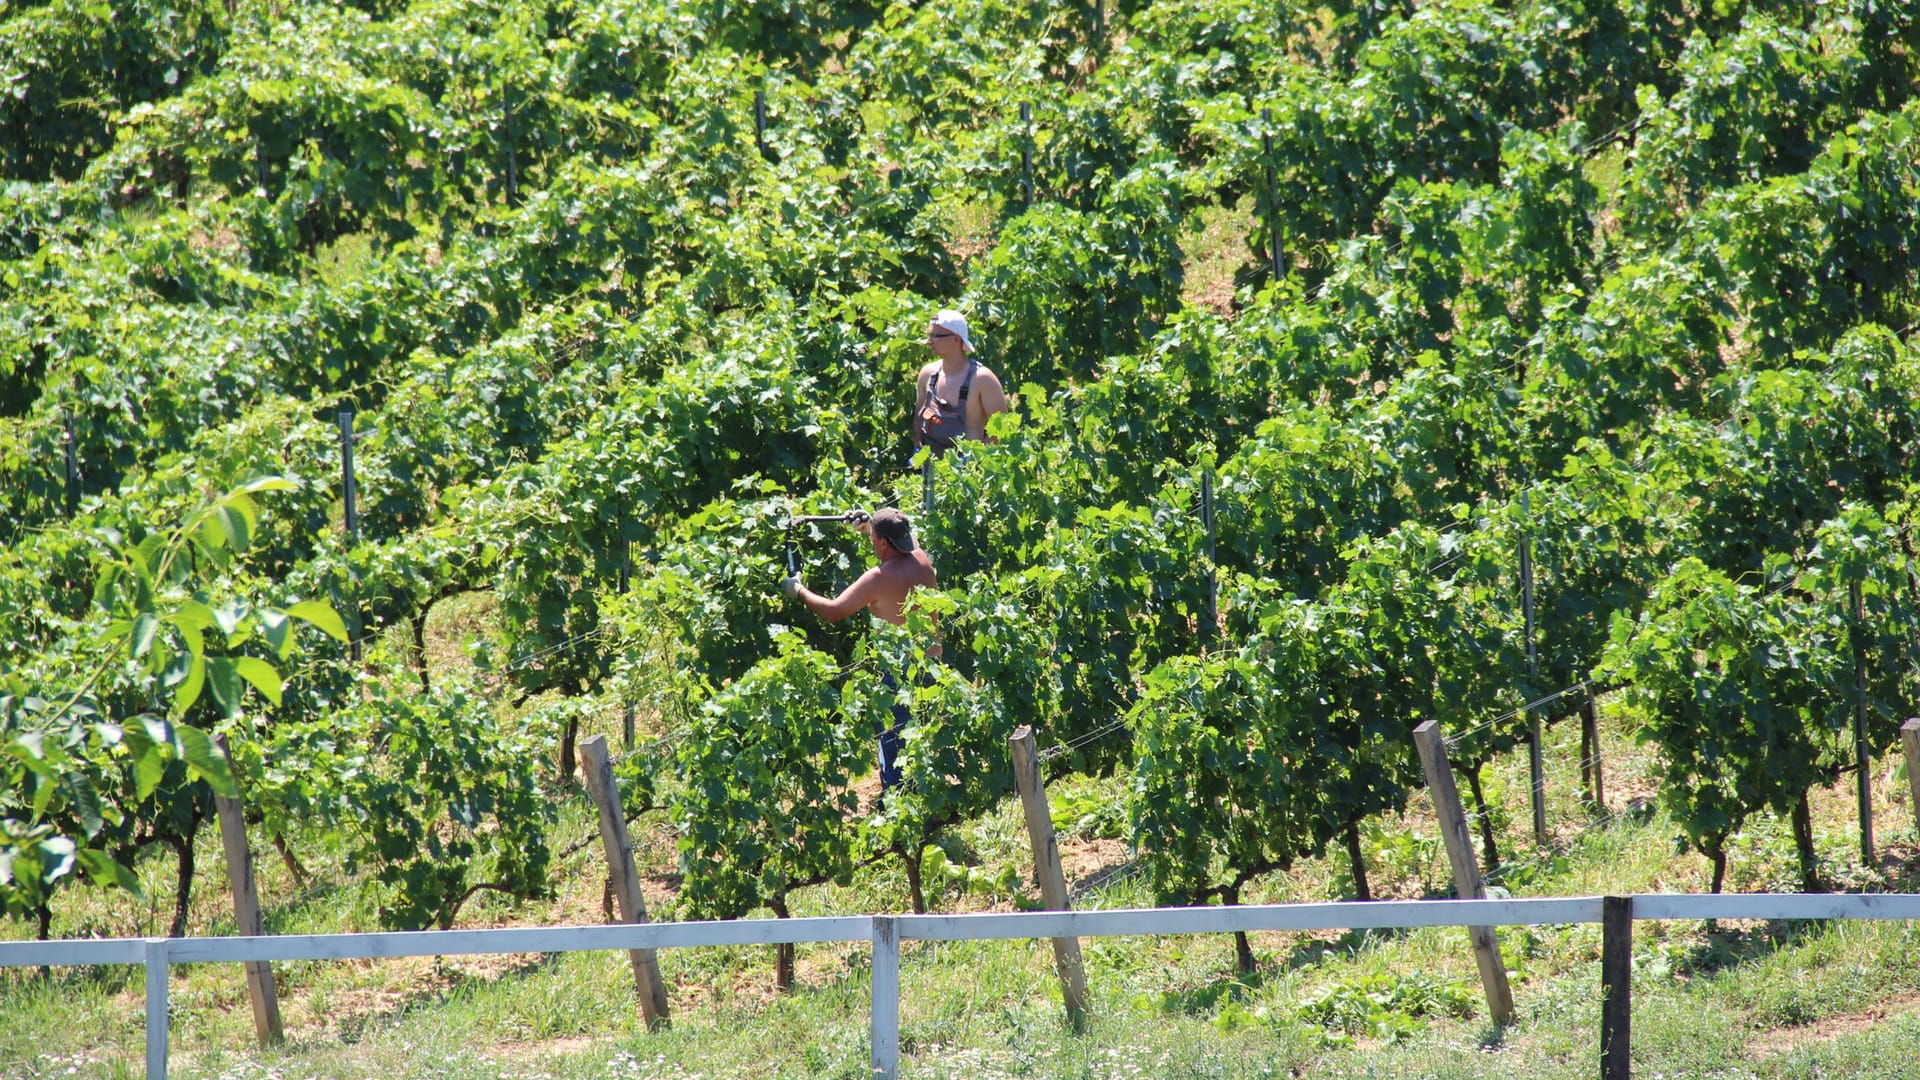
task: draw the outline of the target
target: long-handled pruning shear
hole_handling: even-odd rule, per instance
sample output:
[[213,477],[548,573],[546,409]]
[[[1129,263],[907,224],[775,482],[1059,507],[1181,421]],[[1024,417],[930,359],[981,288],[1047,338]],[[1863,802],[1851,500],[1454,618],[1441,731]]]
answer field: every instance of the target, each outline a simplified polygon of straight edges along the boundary
[[871,515],[867,510],[851,509],[838,514],[814,515],[802,515],[789,518],[785,530],[785,554],[789,575],[798,573],[796,549],[794,538],[794,529],[800,525],[814,523],[860,524],[870,519]]

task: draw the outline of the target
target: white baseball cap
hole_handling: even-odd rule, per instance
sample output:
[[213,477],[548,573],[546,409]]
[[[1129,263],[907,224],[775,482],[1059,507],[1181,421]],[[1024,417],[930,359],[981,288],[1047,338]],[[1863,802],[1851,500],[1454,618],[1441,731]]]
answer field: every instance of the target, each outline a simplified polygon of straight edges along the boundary
[[943,309],[932,318],[932,325],[939,327],[957,336],[962,342],[964,350],[968,352],[973,351],[969,335],[967,320],[960,312],[950,309]]

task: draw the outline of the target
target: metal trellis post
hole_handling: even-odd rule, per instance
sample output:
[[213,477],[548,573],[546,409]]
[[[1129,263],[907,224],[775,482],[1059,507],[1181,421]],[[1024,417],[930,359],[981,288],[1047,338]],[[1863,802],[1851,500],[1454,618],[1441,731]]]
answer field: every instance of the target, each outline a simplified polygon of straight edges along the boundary
[[1031,107],[1029,103],[1022,102],[1019,107],[1019,114],[1023,132],[1022,141],[1022,169],[1024,205],[1030,209],[1034,200],[1034,188],[1032,176],[1032,134]]
[[[1543,723],[1536,707],[1529,705],[1528,710],[1528,750],[1533,827],[1536,843],[1544,845],[1547,839],[1543,750]],[[1530,531],[1523,529],[1519,553],[1522,582],[1522,600],[1526,654],[1529,683],[1537,685],[1538,671],[1535,626],[1535,593],[1531,538]],[[1529,494],[1524,489],[1521,493],[1522,516],[1530,520]]]
[[1272,280],[1277,283],[1283,276],[1284,257],[1278,233],[1278,218],[1277,213],[1278,193],[1273,162],[1272,135],[1271,131],[1272,117],[1270,108],[1263,108],[1261,113],[1262,123],[1262,135],[1265,207],[1269,235],[1270,265]]
[[766,97],[764,89],[755,90],[753,113],[757,151],[763,159],[771,160],[772,156],[765,138],[767,124]]
[[77,442],[72,419],[70,414],[64,419],[64,444],[65,498],[66,514],[69,519],[76,516],[80,498],[80,480],[77,457]]
[[[340,439],[345,532],[348,553],[357,547],[359,536],[359,523],[356,502],[357,495],[354,465],[354,410],[350,407],[339,410],[337,417]],[[362,628],[355,575],[349,562],[348,601],[351,616],[350,633],[350,659],[357,664],[362,660]]]

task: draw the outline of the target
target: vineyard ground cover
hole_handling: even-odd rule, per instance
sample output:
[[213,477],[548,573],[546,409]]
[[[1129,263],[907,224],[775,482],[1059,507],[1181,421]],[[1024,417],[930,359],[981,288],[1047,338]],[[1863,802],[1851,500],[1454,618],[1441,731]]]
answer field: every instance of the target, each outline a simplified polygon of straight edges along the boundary
[[[1417,1012],[1458,997],[1475,1002],[1471,956],[1456,932],[1253,936],[1260,973],[1236,977],[1230,938],[1098,939],[1086,948],[1097,1019],[1085,1039],[1065,1036],[1045,949],[1022,943],[918,943],[907,948],[903,987],[908,1076],[1180,1077],[1482,1075],[1491,1061],[1516,1078],[1589,1076],[1597,926],[1518,929],[1503,938],[1523,1020],[1494,1046],[1481,1017]],[[634,1008],[625,958],[612,953],[279,965],[290,1043],[285,1052],[256,1053],[237,969],[201,964],[176,974],[175,1073],[189,1077],[532,1077],[853,1076],[865,1068],[866,951],[846,944],[800,946],[795,994],[773,994],[770,949],[669,950],[661,960],[677,1010],[672,1033],[647,1035]],[[1873,1062],[1898,1034],[1920,1030],[1920,928],[1893,926],[1647,925],[1637,928],[1636,1042],[1640,1067],[1684,1076],[1732,1066],[1738,1076],[1801,1076],[1850,1064],[1847,1075],[1897,1076]],[[1672,852],[1673,824],[1658,813],[1622,813],[1603,831],[1590,831],[1574,785],[1577,724],[1549,728],[1549,796],[1559,858],[1541,859],[1528,843],[1525,753],[1506,754],[1486,770],[1503,849],[1512,863],[1539,862],[1516,895],[1700,889],[1706,860]],[[0,997],[0,1055],[33,1075],[136,1076],[141,1042],[139,973],[8,973]],[[1913,888],[1920,866],[1900,780],[1883,764],[1875,775],[1884,858],[1878,869],[1857,867],[1850,782],[1815,793],[1818,846],[1827,871],[1844,882]],[[323,856],[308,867],[316,883],[302,890],[266,851],[257,861],[273,933],[372,929],[378,918],[363,888]],[[1420,806],[1365,830],[1376,896],[1444,895],[1446,875],[1430,813]],[[604,866],[593,843],[555,862],[555,898],[525,905],[478,898],[461,917],[463,927],[599,922]],[[89,890],[63,907],[55,935],[163,933],[172,859],[150,858],[139,867],[149,902]],[[1025,840],[1013,800],[942,840],[951,861],[983,872],[1023,863]],[[1729,889],[1785,888],[1798,875],[1789,824],[1765,817],[1743,831]],[[793,898],[795,916],[899,909],[906,887],[896,859],[861,871],[847,889],[804,889]],[[1263,880],[1248,903],[1338,898],[1351,887],[1341,855]],[[1617,812],[1650,789],[1649,761],[1614,723],[1603,723],[1610,798]],[[634,833],[650,908],[663,909],[674,897],[673,838],[656,813]],[[1076,877],[1115,870],[1116,846],[1095,825],[1061,844]],[[1082,891],[1082,907],[1150,905],[1145,881],[1120,869],[1106,885]],[[1055,807],[1087,808],[1121,796],[1125,775],[1058,783]],[[231,932],[226,893],[208,884],[196,891],[190,934]],[[590,837],[593,811],[578,791],[560,788],[556,838]],[[432,655],[449,659],[450,627],[469,633],[487,618],[484,600],[470,597],[437,628]],[[957,885],[933,898],[937,910],[1008,910],[1010,899]],[[202,865],[218,867],[218,839],[202,835]]]
[[1003,207],[987,202],[951,202],[945,206],[942,218],[946,233],[948,249],[957,263],[962,267],[984,256],[991,250],[997,236],[997,221],[1005,211]]
[[340,288],[356,280],[378,264],[378,239],[368,231],[343,234],[317,247],[314,262],[314,273],[329,287]]
[[1186,305],[1205,307],[1222,315],[1230,314],[1235,306],[1236,285],[1249,267],[1247,239],[1254,227],[1254,212],[1252,196],[1243,196],[1235,205],[1203,207],[1195,216],[1194,231],[1184,243],[1182,303]]

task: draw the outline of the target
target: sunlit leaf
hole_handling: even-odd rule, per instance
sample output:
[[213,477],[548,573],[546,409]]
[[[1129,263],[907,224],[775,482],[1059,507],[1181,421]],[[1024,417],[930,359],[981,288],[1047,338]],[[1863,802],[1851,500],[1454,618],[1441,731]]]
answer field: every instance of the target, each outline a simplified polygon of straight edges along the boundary
[[306,621],[342,643],[348,642],[349,638],[344,622],[329,604],[316,600],[298,602],[285,610],[287,615]]
[[152,612],[141,612],[133,622],[129,647],[131,655],[137,659],[145,656],[150,649],[161,622]]
[[227,756],[217,748],[208,732],[188,725],[179,725],[176,730],[184,751],[184,756],[191,772],[199,778],[207,781],[217,794],[230,797],[238,793]]
[[205,685],[207,662],[204,656],[197,654],[192,657],[186,678],[176,690],[173,701],[173,713],[176,717],[184,715],[198,700]]
[[136,896],[143,896],[138,879],[132,870],[100,851],[93,849],[81,849],[76,856],[83,870],[91,880],[119,887]]
[[243,683],[233,659],[229,657],[214,657],[206,662],[207,682],[215,702],[224,715],[231,717],[239,711],[242,703]]
[[275,707],[282,704],[283,681],[278,671],[271,665],[256,657],[238,657],[234,662],[237,672]]
[[258,615],[268,642],[278,659],[284,660],[290,655],[293,639],[291,622],[285,613],[271,609],[262,609]]

